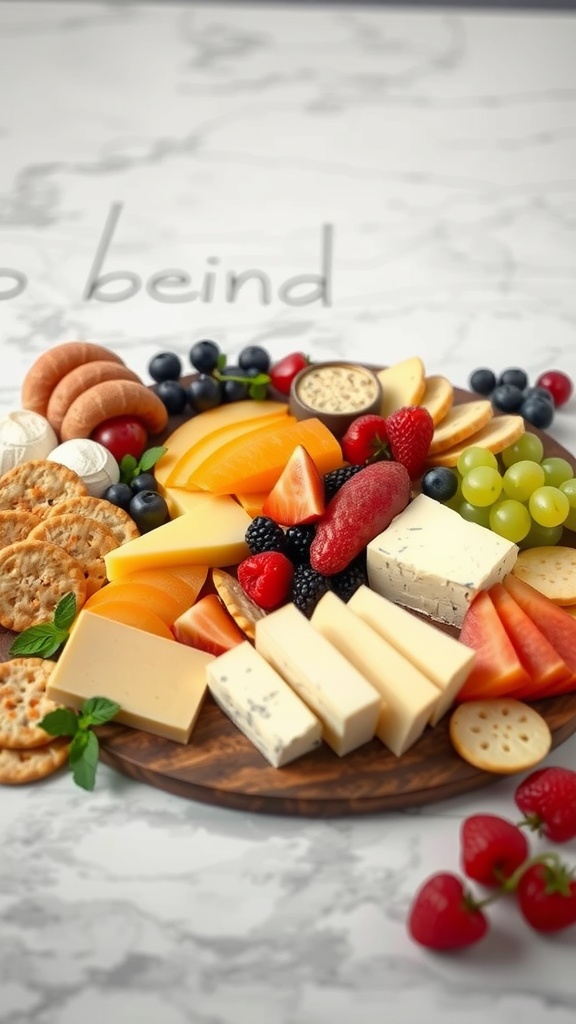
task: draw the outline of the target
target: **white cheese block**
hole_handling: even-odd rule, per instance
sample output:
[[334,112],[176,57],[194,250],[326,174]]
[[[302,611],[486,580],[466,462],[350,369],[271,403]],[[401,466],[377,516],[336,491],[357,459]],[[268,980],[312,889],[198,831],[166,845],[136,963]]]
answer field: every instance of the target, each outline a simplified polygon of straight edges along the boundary
[[30,410],[16,410],[5,415],[0,418],[0,475],[29,460],[45,459],[48,455],[58,444],[58,438],[50,423],[42,415]]
[[336,650],[334,646],[316,631],[305,616],[293,604],[282,607],[256,622],[256,649],[279,673],[319,718],[323,728],[322,737],[336,753],[342,756],[373,739],[381,710],[381,699],[378,693],[351,663]]
[[456,696],[469,674],[476,657],[475,651],[430,623],[416,617],[409,611],[395,604],[365,586],[360,586],[348,601],[348,607],[417,667],[440,690],[440,696],[430,718],[430,724],[435,725],[451,706]]
[[49,460],[62,464],[77,473],[82,479],[90,496],[102,497],[109,486],[118,482],[120,478],[120,471],[118,463],[111,453],[101,444],[89,438],[75,438],[64,442],[56,447],[48,456]]
[[469,605],[478,591],[488,588],[512,570],[518,553],[518,547],[482,526],[466,521],[455,511],[424,495],[419,495],[393,521],[388,528],[371,541],[367,550],[368,580],[372,589],[393,601],[460,628]]
[[312,615],[311,624],[345,656],[370,682],[381,695],[383,705],[376,732],[379,739],[398,757],[411,747],[423,732],[439,700],[439,691],[426,676],[348,607],[345,603],[332,592],[328,592],[319,601]]
[[253,647],[246,641],[219,656],[207,666],[208,687],[216,702],[224,712],[274,767],[281,767],[317,748],[321,742],[322,727],[320,722],[290,687]]

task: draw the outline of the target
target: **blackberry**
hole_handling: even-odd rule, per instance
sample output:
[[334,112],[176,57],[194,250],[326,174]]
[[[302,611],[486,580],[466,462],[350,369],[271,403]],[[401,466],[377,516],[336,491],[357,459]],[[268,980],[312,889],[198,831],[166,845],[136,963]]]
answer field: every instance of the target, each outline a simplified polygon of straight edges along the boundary
[[308,565],[297,565],[295,568],[292,595],[292,600],[296,607],[308,617],[310,617],[316,605],[320,599],[329,588],[327,578],[313,569]]
[[368,585],[368,580],[366,562],[366,554],[364,552],[352,561],[344,570],[330,577],[330,589],[346,603],[361,585]]
[[287,529],[285,537],[286,545],[286,554],[295,565],[306,563],[309,561],[309,552],[310,546],[315,534],[315,525],[302,525],[292,526]]
[[327,504],[341,487],[354,475],[365,467],[362,465],[350,465],[332,471],[324,475],[324,483],[325,499]]
[[248,527],[245,534],[245,539],[252,554],[257,554],[268,551],[277,551],[285,553],[286,549],[286,545],[284,532],[280,526],[271,518],[263,516],[257,516]]

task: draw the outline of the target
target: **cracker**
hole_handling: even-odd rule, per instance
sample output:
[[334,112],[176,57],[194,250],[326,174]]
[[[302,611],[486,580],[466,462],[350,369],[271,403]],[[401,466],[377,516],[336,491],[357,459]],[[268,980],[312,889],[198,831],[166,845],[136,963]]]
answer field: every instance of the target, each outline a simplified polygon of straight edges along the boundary
[[120,545],[139,536],[140,532],[131,516],[121,508],[102,498],[87,495],[87,496],[68,498],[48,512],[48,516],[72,513],[89,517],[101,523],[113,533]]
[[444,419],[452,407],[453,403],[454,391],[452,383],[445,377],[441,375],[433,375],[425,378],[425,390],[419,404],[428,409],[434,424],[436,426]]
[[62,548],[52,544],[36,540],[18,542],[0,550],[0,626],[19,632],[33,625],[52,621],[59,601],[68,593],[73,593],[78,610],[85,603],[87,586],[82,566]]
[[0,509],[30,511],[39,516],[43,516],[52,507],[69,497],[87,495],[87,489],[79,475],[67,467],[49,460],[30,460],[15,467],[0,477]]
[[492,418],[493,414],[492,406],[490,400],[473,400],[452,407],[443,418],[441,422],[435,429],[429,451],[431,456],[451,448],[477,432]]
[[551,747],[551,734],[547,722],[535,709],[524,703],[510,698],[499,698],[473,701],[462,703],[451,716],[449,725],[450,737],[457,752],[462,758],[481,770],[503,774],[510,774],[528,769],[539,763],[548,753]]
[[57,709],[58,705],[46,697],[47,682],[55,665],[54,661],[37,657],[21,657],[0,664],[0,747],[9,748],[34,748],[48,743],[52,737],[37,725],[47,714]]
[[69,740],[65,738],[58,738],[40,747],[29,749],[0,749],[0,784],[9,785],[24,784],[42,779],[52,774],[61,768],[67,761],[69,745]]
[[107,580],[104,555],[118,547],[118,542],[112,531],[97,520],[72,513],[50,515],[31,531],[30,539],[57,545],[80,563],[86,580],[87,598],[102,587]]
[[219,596],[227,610],[243,633],[251,639],[255,640],[255,623],[266,615],[265,611],[256,604],[245,592],[238,580],[233,576],[221,569],[212,569],[212,575],[213,583]]
[[33,528],[40,523],[40,519],[32,513],[24,510],[6,510],[0,510],[0,548],[2,548],[27,538]]
[[576,549],[560,545],[556,546],[541,546],[520,551],[512,572],[525,582],[546,596],[557,605],[570,606],[576,604]]
[[[480,430],[450,447],[434,454],[430,453],[427,459],[427,465],[454,467],[463,451],[470,446],[478,446],[486,448],[494,454],[500,453],[504,448],[518,440],[525,430],[524,420],[521,416],[513,414],[503,414],[492,417]],[[439,429],[444,425],[444,420]]]

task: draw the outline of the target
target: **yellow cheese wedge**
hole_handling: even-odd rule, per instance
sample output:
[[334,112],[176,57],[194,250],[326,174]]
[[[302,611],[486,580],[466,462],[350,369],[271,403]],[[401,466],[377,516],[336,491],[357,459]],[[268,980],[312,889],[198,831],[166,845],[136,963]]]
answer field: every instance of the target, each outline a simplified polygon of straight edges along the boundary
[[386,417],[398,408],[419,404],[425,391],[425,369],[422,361],[419,357],[413,356],[376,373],[382,389],[382,396],[381,415]]
[[492,419],[493,414],[492,403],[488,400],[479,399],[453,406],[434,432],[428,455],[432,456],[449,449],[472,436]]
[[425,378],[425,390],[419,404],[428,410],[436,427],[441,422],[453,406],[454,390],[452,383],[445,377],[441,375],[433,375]]
[[368,680],[381,696],[383,705],[376,731],[378,737],[398,758],[410,748],[423,732],[439,700],[439,691],[423,673],[363,620],[354,614],[345,603],[332,592],[328,592],[318,602],[310,620],[312,625]]
[[82,609],[75,623],[70,637],[50,677],[48,688],[51,700],[79,710],[86,699],[96,696],[105,697],[120,704],[121,710],[114,721],[181,743],[187,743],[201,708],[207,689],[206,668],[214,659],[212,655],[86,611]]
[[494,416],[480,429],[451,447],[428,456],[427,461],[428,466],[438,466],[455,467],[460,456],[467,447],[476,446],[484,447],[495,454],[502,452],[504,448],[518,440],[525,430],[524,419],[520,416],[511,414]]
[[179,461],[193,445],[213,432],[231,424],[246,422],[250,420],[288,413],[288,408],[285,403],[272,401],[257,401],[249,399],[247,400],[226,404],[201,414],[187,421],[175,430],[164,443],[168,450],[155,465],[154,474],[158,483],[164,486]]
[[111,551],[105,557],[107,577],[110,581],[145,568],[184,564],[205,565],[212,567],[236,564],[248,555],[249,550],[244,538],[246,530],[252,520],[242,507],[229,496],[214,496],[202,493],[190,496],[197,500],[190,503],[190,510],[160,527],[142,535]]
[[476,657],[475,652],[458,640],[365,586],[360,586],[349,601],[347,607],[357,615],[406,658],[436,686],[440,694],[429,721],[433,727],[450,707],[471,670]]
[[197,492],[191,492],[180,488],[158,485],[158,490],[166,500],[169,512],[172,519],[187,513],[196,511],[197,505]]

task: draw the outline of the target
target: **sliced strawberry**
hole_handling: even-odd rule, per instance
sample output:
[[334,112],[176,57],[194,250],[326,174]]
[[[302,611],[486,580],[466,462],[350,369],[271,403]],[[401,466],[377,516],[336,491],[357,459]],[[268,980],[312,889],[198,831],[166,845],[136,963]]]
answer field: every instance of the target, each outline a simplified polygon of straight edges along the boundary
[[530,685],[530,677],[522,665],[487,591],[481,591],[474,599],[465,615],[460,636],[462,642],[476,651],[476,658],[471,672],[456,698],[458,702],[482,698],[506,696],[510,693]]
[[513,574],[509,574],[504,581],[504,586],[520,606],[535,623],[549,641],[566,664],[571,674],[567,680],[558,682],[549,688],[541,696],[550,696],[565,693],[576,689],[576,619],[563,609],[555,604],[547,597]]
[[202,598],[177,618],[172,627],[175,639],[179,642],[217,656],[244,641],[246,638],[227,611],[217,595],[210,594]]
[[279,478],[265,500],[261,513],[284,526],[291,526],[315,522],[323,515],[325,505],[323,480],[312,458],[302,445],[296,445]]

